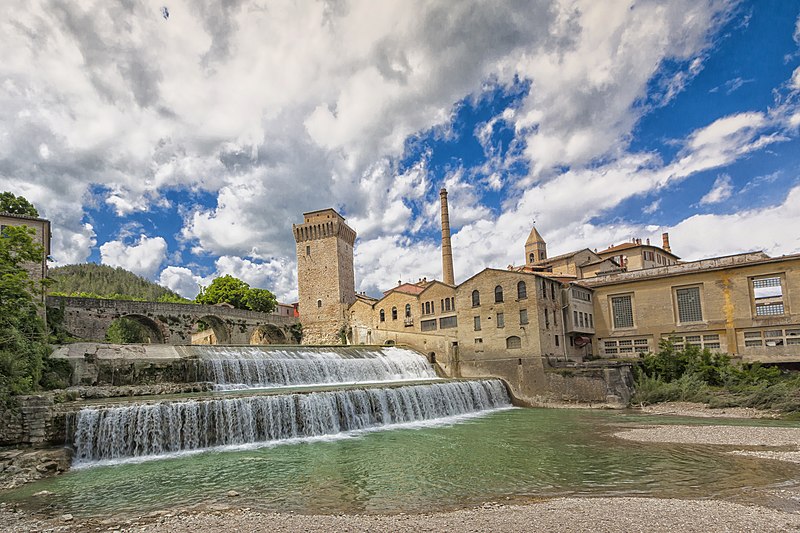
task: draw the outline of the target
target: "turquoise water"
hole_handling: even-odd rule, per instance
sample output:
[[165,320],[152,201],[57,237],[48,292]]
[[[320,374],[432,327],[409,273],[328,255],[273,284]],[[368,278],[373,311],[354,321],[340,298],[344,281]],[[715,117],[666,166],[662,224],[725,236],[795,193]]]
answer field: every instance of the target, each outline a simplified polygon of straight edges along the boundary
[[[613,438],[612,433],[622,428],[658,423],[764,424],[752,421],[730,422],[656,418],[625,413],[583,410],[509,409],[443,426],[421,427],[371,432],[355,436],[232,451],[212,451],[143,462],[83,468],[0,495],[1,500],[27,502],[31,494],[45,489],[56,494],[47,498],[53,510],[65,509],[74,514],[101,515],[117,512],[141,513],[166,508],[219,501],[261,509],[307,513],[418,512],[472,506],[488,501],[521,500],[569,495],[646,496],[747,500],[756,489],[800,484],[800,465],[727,455],[725,447],[636,443]],[[234,501],[224,494],[231,489],[241,494]]]

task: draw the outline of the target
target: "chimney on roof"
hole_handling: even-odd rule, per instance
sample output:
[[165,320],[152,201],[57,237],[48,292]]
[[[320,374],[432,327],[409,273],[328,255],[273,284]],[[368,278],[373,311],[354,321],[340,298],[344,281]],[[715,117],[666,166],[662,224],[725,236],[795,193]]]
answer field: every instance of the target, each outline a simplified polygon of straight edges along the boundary
[[646,240],[646,243],[649,247],[650,243],[650,239],[648,237]]
[[671,253],[671,251],[668,232],[666,232],[662,234],[662,248],[666,251],[670,253]]
[[455,285],[454,278],[453,263],[448,206],[446,188],[440,189],[441,213],[442,250],[443,279],[444,283],[451,285]]

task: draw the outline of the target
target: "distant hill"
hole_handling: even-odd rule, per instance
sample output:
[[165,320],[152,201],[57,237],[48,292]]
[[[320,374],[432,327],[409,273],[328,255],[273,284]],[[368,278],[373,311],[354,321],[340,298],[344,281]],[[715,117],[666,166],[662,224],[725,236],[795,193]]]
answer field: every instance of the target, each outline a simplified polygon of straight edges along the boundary
[[52,268],[49,271],[49,275],[54,281],[48,292],[53,295],[77,296],[126,300],[189,302],[172,291],[122,268],[89,263]]

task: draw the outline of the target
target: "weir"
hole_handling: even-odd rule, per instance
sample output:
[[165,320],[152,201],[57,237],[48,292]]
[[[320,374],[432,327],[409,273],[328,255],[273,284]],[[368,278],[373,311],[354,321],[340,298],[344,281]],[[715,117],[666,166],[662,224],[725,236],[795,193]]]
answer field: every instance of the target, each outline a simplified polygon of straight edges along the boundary
[[338,384],[413,381],[438,378],[432,368],[420,354],[406,348],[373,346],[332,348],[328,347],[238,347],[192,347],[202,362],[206,379],[215,383],[217,390],[236,390],[258,388],[309,386],[327,384]]
[[[450,381],[440,380],[422,355],[411,350],[394,347],[286,347],[267,349],[250,347],[232,348],[193,347],[218,390],[274,388],[270,391],[253,391],[246,396],[191,400],[175,400],[119,406],[83,408],[71,417],[68,438],[74,449],[74,463],[84,465],[100,461],[147,457],[218,447],[274,443],[390,427],[394,425],[438,420],[512,406],[505,384],[496,379]],[[276,393],[274,387],[317,387],[322,384],[339,387],[335,390]],[[421,384],[408,381],[432,380]]]

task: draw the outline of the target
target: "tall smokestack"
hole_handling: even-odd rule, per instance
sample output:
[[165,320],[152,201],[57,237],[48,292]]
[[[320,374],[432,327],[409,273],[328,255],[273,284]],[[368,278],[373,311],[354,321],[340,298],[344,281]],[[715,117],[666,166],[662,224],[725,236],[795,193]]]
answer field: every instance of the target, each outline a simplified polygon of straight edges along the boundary
[[669,239],[669,234],[666,232],[662,234],[662,248],[666,251],[670,253],[671,253],[671,251]]
[[442,241],[442,253],[443,279],[444,283],[451,285],[455,285],[454,277],[450,230],[449,215],[446,188],[440,189],[441,211]]

